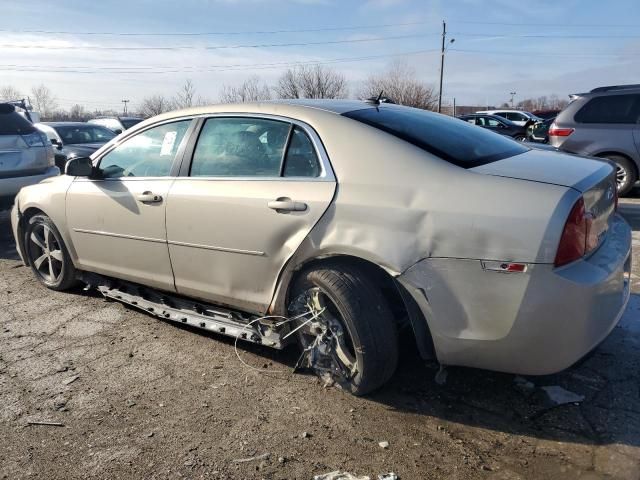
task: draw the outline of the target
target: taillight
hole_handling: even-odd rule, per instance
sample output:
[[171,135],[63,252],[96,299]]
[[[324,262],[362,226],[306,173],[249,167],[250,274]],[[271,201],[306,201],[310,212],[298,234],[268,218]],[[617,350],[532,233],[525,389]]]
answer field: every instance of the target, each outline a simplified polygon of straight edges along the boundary
[[591,231],[593,220],[593,213],[585,211],[585,205],[582,196],[574,205],[567,219],[559,244],[555,260],[555,266],[560,266],[565,265],[579,259],[589,252],[597,247],[598,241],[597,235]]
[[573,133],[574,129],[572,128],[559,128],[552,125],[549,130],[548,135],[551,136],[566,137]]

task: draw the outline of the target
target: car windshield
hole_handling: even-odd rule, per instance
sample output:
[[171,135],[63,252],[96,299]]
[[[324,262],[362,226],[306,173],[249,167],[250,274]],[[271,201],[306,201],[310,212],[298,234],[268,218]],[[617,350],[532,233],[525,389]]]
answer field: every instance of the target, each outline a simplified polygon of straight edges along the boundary
[[142,121],[142,119],[121,119],[121,122],[125,128],[126,129],[128,129]]
[[109,129],[100,126],[86,124],[88,125],[75,125],[55,126],[54,128],[62,140],[63,144],[77,144],[100,143],[106,143],[117,135]]
[[346,113],[343,115],[389,133],[410,143],[449,162],[464,168],[472,168],[523,153],[529,149],[514,141],[501,135],[456,119],[422,110],[404,107],[386,107],[357,110]]

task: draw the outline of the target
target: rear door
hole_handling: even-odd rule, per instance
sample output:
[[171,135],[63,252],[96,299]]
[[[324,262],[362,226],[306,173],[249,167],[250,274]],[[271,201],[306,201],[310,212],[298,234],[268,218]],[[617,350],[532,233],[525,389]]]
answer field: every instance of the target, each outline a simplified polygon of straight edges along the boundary
[[175,278],[176,289],[180,293],[256,312],[264,312],[272,298],[280,271],[328,207],[333,198],[336,182],[320,140],[312,129],[306,125],[284,118],[268,116],[236,116],[213,116],[205,120],[193,151],[190,164],[172,186],[169,195],[166,214],[168,245]]

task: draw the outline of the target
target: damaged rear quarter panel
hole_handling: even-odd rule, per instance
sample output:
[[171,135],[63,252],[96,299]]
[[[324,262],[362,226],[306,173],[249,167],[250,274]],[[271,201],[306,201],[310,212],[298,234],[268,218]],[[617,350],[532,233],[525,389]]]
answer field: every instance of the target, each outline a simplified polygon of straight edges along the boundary
[[[455,166],[395,137],[347,118],[328,113],[303,120],[313,125],[322,139],[338,181],[338,185],[334,201],[286,266],[281,279],[284,284],[299,266],[314,258],[336,255],[352,255],[377,264],[395,277],[423,258],[451,258],[517,261],[531,263],[552,263],[566,215],[579,193],[565,187],[481,174]],[[282,287],[276,297],[284,295]]]

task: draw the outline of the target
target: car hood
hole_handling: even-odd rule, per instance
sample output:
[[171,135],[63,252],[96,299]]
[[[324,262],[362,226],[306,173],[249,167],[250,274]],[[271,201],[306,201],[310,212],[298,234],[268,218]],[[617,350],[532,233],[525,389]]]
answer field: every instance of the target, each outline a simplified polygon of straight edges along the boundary
[[609,161],[538,149],[532,149],[525,153],[470,169],[475,172],[489,175],[526,180],[549,184],[571,187],[583,193],[593,186],[594,182],[606,176],[611,172],[612,168]]

